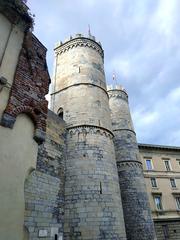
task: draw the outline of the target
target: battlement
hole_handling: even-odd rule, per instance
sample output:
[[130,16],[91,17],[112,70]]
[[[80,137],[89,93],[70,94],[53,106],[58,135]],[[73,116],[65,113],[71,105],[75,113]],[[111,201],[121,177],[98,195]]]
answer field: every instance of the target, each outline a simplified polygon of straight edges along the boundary
[[60,41],[55,44],[55,49],[60,46],[74,39],[81,38],[85,38],[90,39],[94,41],[100,45],[100,47],[101,45],[102,47],[101,42],[97,42],[95,36],[91,35],[86,35],[79,33],[75,34],[74,36],[70,35],[68,39],[67,37],[64,41],[65,42]]
[[113,97],[118,98],[120,98],[126,101],[127,103],[128,101],[128,95],[126,91],[122,86],[123,85],[118,85],[112,86],[114,85],[109,85],[107,86],[107,90],[109,97],[109,99]]
[[125,89],[122,85],[114,85],[116,86],[112,85],[108,85],[107,87],[107,91],[121,91],[125,93],[127,95],[128,95],[126,90]]
[[74,36],[70,36],[69,38],[65,39],[65,41],[63,42],[61,41],[55,44],[55,49],[54,49],[56,54],[61,54],[73,48],[74,47],[79,47],[77,46],[83,47],[87,47],[92,48],[98,52],[102,57],[104,60],[104,51],[103,51],[101,43],[96,41],[95,37],[91,35],[86,36],[78,33]]

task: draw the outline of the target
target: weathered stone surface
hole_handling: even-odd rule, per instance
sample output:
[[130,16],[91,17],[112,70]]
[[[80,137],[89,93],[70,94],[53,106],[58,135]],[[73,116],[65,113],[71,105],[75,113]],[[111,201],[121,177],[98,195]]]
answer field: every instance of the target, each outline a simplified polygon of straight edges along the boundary
[[[67,125],[68,130],[67,139],[67,151],[65,183],[65,214],[64,233],[65,240],[69,240],[73,239],[80,240],[126,240],[126,238],[121,200],[115,156],[113,141],[112,139],[110,113],[108,102],[108,95],[106,91],[106,86],[102,54],[103,51],[100,45],[90,39],[78,38],[77,39],[64,44],[55,49],[56,54],[56,68],[52,98],[52,107],[53,111],[58,112],[59,107],[63,109],[63,115]],[[74,42],[78,43],[74,47]]]
[[126,92],[120,89],[116,89],[108,91],[110,97],[109,101],[110,105],[112,122],[112,126],[114,135],[114,140],[116,156],[119,178],[124,216],[127,238],[129,240],[152,240],[156,239],[154,228],[154,225],[152,220],[150,207],[143,175],[142,162],[141,164],[139,153],[138,146],[130,114],[128,103],[128,97]]
[[3,114],[1,121],[1,125],[5,127],[12,128],[13,128],[14,124],[16,120],[17,119],[9,114],[5,113],[6,114]]
[[49,110],[48,113],[47,123],[46,138],[45,143],[40,146],[39,146],[37,162],[37,169],[42,172],[48,174],[52,176],[59,177],[61,178],[62,182],[64,182],[63,178],[64,176],[65,167],[65,163],[66,145],[65,147],[66,135],[65,122],[55,114]]
[[29,239],[35,239],[39,237],[39,233],[43,230],[47,232],[47,238],[45,239],[53,240],[55,236],[51,237],[50,233],[52,227],[58,227],[58,232],[63,232],[63,222],[60,216],[62,213],[62,209],[60,206],[59,192],[64,190],[61,187],[61,181],[59,178],[53,177],[49,175],[35,170],[30,175],[27,179],[25,183],[25,222],[25,226],[28,230],[29,234]]
[[59,236],[63,236],[64,216],[64,194],[65,172],[65,151],[66,153],[65,138],[66,134],[65,125],[64,121],[55,114],[49,110],[48,114],[46,135],[46,139],[44,143],[39,146],[37,162],[37,169],[32,172],[28,177],[25,183],[25,225],[29,233],[29,239],[39,239],[39,233],[47,232],[46,239],[50,240],[54,240],[57,233],[57,231]]
[[51,100],[51,109],[57,113],[59,108],[62,108],[64,111],[64,119],[69,127],[85,124],[99,126],[109,129],[111,129],[111,124],[109,108],[108,101],[108,95],[106,91],[106,84],[104,80],[104,68],[102,56],[94,49],[97,46],[103,51],[100,45],[91,40],[87,40],[85,44],[91,43],[94,48],[82,45],[82,46],[77,45],[76,47],[71,48],[64,52],[61,52],[66,44],[55,49],[56,57],[56,73],[55,75],[56,79],[53,86],[53,90]]
[[166,239],[171,240],[176,240],[180,239],[180,220],[170,219],[168,219],[163,221],[164,220],[155,221],[155,227],[157,238],[158,240],[162,240]]
[[65,232],[67,239],[71,239],[70,236],[76,236],[76,239],[126,239],[125,237],[124,228],[122,228],[123,218],[119,189],[119,185],[117,173],[116,162],[111,160],[114,159],[114,152],[112,136],[104,131],[104,133],[99,130],[94,131],[92,127],[89,129],[81,127],[77,129],[70,129],[67,139],[67,148],[68,152],[67,155],[66,170],[65,197],[66,201],[65,208]]

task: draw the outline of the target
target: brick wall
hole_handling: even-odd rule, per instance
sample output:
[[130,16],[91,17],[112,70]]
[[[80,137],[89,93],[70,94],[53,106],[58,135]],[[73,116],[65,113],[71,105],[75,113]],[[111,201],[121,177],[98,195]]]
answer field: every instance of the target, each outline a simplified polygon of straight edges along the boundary
[[12,128],[16,120],[16,118],[19,114],[24,113],[28,114],[34,122],[36,131],[35,132],[34,137],[37,142],[40,143],[45,140],[46,120],[48,107],[48,103],[44,96],[48,93],[50,79],[47,68],[46,59],[46,49],[38,39],[30,32],[25,35],[22,48],[20,52],[18,63],[16,69],[13,85],[12,84],[9,100],[1,120],[1,125],[7,127]]

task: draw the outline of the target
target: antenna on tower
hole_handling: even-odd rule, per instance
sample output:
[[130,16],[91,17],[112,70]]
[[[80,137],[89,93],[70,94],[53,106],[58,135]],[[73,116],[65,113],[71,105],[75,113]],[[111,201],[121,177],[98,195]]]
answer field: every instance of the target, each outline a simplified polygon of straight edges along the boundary
[[113,73],[112,77],[114,89],[116,88],[118,84],[117,83],[117,79],[116,72],[114,70]]
[[90,23],[89,25],[88,23],[88,36],[91,37],[91,36]]

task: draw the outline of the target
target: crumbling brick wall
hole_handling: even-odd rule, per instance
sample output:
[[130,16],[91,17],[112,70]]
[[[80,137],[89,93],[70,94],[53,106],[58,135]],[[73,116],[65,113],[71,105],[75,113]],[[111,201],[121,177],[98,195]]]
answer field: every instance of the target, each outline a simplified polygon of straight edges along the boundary
[[12,128],[16,120],[16,117],[21,113],[25,113],[29,115],[32,119],[35,125],[35,131],[34,138],[39,144],[45,140],[46,120],[48,107],[48,103],[44,96],[48,93],[48,91],[50,80],[46,62],[46,49],[38,39],[30,32],[25,34],[23,45],[20,53],[13,84],[12,86],[8,103],[1,120],[1,125],[7,127]]

